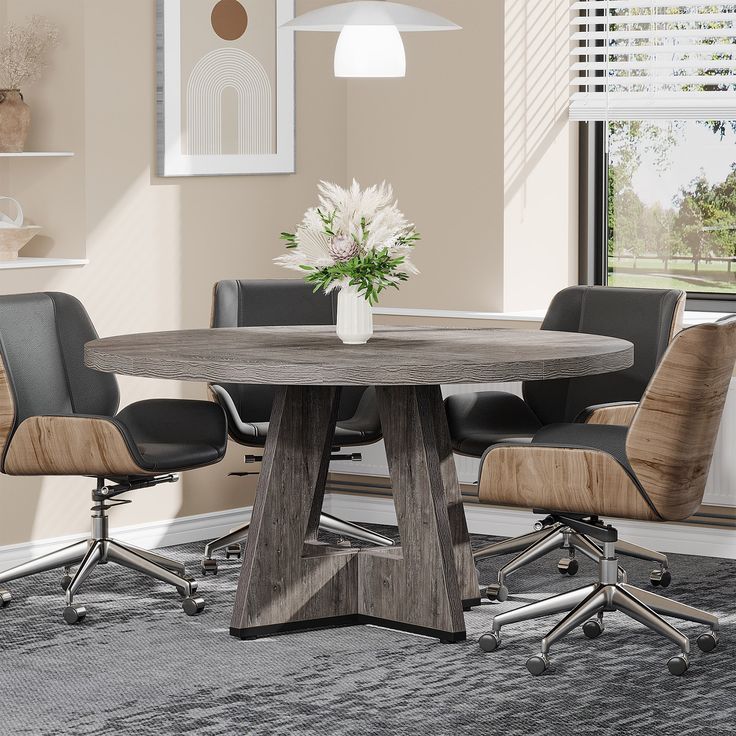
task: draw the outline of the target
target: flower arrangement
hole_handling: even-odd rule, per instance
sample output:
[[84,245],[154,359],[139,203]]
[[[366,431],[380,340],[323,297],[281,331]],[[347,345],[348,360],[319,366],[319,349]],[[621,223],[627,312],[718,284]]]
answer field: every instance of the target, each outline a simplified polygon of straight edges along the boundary
[[22,26],[12,22],[7,23],[5,37],[0,44],[0,87],[9,90],[20,90],[23,86],[38,80],[48,63],[48,52],[59,43],[59,31],[48,19],[34,15]]
[[380,293],[387,288],[397,288],[418,271],[411,261],[411,251],[421,237],[399,209],[391,186],[386,183],[363,190],[355,179],[350,188],[346,189],[324,181],[319,184],[319,206],[308,210],[295,233],[282,233],[282,237],[287,243],[288,254],[275,259],[276,263],[286,268],[306,273],[305,280],[315,286],[315,291],[353,288],[372,305],[376,304]]

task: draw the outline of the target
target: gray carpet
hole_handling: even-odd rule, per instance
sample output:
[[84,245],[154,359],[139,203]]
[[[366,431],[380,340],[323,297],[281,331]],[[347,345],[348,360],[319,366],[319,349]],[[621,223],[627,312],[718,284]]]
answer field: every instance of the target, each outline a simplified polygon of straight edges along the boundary
[[[674,647],[618,614],[609,615],[606,633],[592,642],[576,631],[553,650],[554,669],[539,679],[528,674],[524,664],[551,624],[541,621],[507,628],[501,650],[489,655],[480,651],[475,641],[496,612],[583,584],[593,575],[593,564],[583,560],[577,578],[559,576],[554,555],[519,573],[512,581],[514,596],[504,605],[486,605],[467,614],[468,642],[452,645],[372,627],[357,627],[284,636],[241,643],[226,633],[237,579],[237,562],[221,562],[220,576],[199,581],[208,606],[200,618],[186,618],[170,589],[112,565],[98,570],[78,599],[88,606],[88,618],[76,628],[62,623],[58,573],[13,584],[14,603],[0,612],[0,734],[60,735],[269,734],[361,735],[502,734],[506,736],[614,734],[723,736],[736,733],[736,562],[672,555],[674,581],[666,594],[719,614],[723,626],[720,648],[706,656],[695,647],[689,672],[680,679],[667,674],[666,663]],[[188,545],[165,551],[197,570],[201,545]],[[632,584],[647,580],[649,564],[628,563]],[[686,623],[682,628],[693,637],[702,629]],[[482,564],[490,576],[499,560]]]

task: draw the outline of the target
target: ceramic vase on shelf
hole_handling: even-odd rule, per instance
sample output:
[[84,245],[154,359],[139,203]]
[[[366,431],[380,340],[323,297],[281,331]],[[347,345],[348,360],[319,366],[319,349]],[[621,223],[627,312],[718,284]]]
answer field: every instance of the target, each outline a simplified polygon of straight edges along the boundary
[[337,335],[345,345],[359,345],[366,344],[373,334],[373,316],[371,304],[358,291],[356,287],[344,287],[338,292],[337,309]]
[[24,101],[20,90],[14,89],[0,90],[0,153],[14,153],[23,152],[29,132],[31,117],[30,108]]

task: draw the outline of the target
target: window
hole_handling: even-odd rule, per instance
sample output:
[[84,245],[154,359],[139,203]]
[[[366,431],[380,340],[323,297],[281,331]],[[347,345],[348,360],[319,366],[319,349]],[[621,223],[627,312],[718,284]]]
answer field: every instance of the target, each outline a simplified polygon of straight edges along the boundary
[[573,3],[573,89],[570,119],[581,121],[582,218],[581,223],[581,278],[584,282],[637,287],[683,288],[699,307],[724,308],[723,301],[736,298],[736,4],[687,2],[658,4],[641,0],[584,0]]
[[607,283],[613,286],[679,288],[695,294],[715,294],[736,296],[736,136],[731,128],[721,133],[698,121],[665,122],[659,121],[639,123],[624,121],[609,124],[606,259]]

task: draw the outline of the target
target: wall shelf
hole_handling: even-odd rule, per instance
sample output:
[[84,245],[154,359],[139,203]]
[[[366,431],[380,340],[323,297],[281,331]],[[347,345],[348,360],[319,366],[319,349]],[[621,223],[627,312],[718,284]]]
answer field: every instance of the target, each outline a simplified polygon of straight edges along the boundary
[[74,157],[74,152],[65,151],[53,152],[55,151],[43,152],[30,152],[6,153],[0,153],[0,158],[40,158],[63,157]]
[[10,261],[0,261],[0,270],[26,269],[35,268],[70,267],[80,267],[90,264],[88,259],[38,258],[27,258],[19,257],[18,259]]

